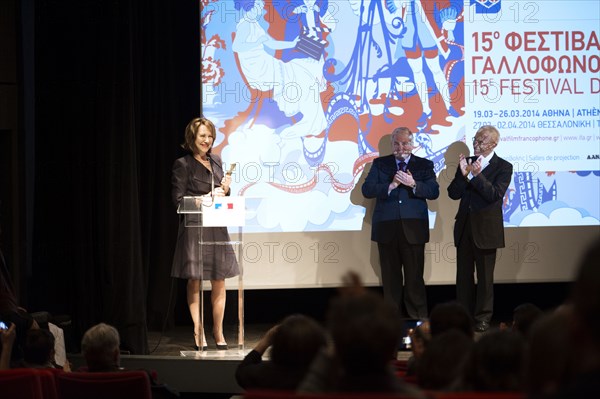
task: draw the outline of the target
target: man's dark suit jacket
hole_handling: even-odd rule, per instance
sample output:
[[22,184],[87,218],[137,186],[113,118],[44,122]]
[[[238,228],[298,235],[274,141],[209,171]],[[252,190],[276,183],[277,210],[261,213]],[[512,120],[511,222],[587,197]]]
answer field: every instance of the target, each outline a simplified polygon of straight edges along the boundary
[[512,164],[494,154],[490,160],[489,165],[477,176],[469,181],[463,176],[459,165],[453,180],[448,187],[448,194],[451,199],[461,199],[454,228],[454,236],[455,246],[459,245],[468,214],[471,225],[473,240],[476,246],[481,249],[490,249],[501,248],[505,247],[502,208],[504,196],[512,178],[513,170]]
[[393,154],[375,159],[367,177],[362,186],[362,193],[365,198],[376,198],[376,203],[372,219],[372,229],[371,240],[376,242],[383,243],[391,242],[396,236],[399,222],[402,227],[407,240],[411,244],[423,244],[429,241],[429,229],[427,199],[433,200],[439,196],[439,186],[437,182],[432,161],[417,156],[411,155],[407,168],[411,173],[417,184],[414,194],[412,188],[402,185],[398,186],[388,194],[388,188],[397,170],[397,163]]

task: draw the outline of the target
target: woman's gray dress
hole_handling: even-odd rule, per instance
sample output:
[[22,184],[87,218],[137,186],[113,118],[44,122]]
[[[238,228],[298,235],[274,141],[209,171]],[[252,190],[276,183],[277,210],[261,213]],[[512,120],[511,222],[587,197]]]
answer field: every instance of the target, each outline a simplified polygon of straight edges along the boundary
[[[172,267],[171,276],[184,279],[207,280],[221,280],[239,275],[239,267],[232,245],[222,245],[206,244],[202,245],[202,259],[200,259],[199,244],[199,228],[185,227],[184,215],[180,214],[177,240]],[[213,174],[190,154],[176,160],[172,169],[172,200],[177,207],[184,196],[199,196],[211,192],[211,178],[214,178],[214,187],[219,187],[224,174],[220,157],[216,155],[211,155]],[[223,242],[231,241],[226,227],[204,227],[202,233],[203,242]]]

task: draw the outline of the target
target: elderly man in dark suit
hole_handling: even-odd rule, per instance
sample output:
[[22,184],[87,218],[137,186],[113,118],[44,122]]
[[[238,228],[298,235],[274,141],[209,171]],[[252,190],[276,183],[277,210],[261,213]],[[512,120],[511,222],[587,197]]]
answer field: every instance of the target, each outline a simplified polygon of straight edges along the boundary
[[[474,318],[476,331],[483,332],[487,330],[493,314],[493,276],[497,249],[505,246],[502,208],[504,196],[512,178],[513,170],[512,164],[496,155],[494,151],[499,142],[500,134],[494,126],[483,126],[477,132],[473,140],[474,157],[467,158],[461,153],[455,177],[448,187],[448,194],[451,199],[460,200],[454,228],[454,241],[457,248],[457,270],[456,285],[458,301],[463,304]],[[475,290],[474,271],[477,275],[477,285]]]
[[414,144],[412,131],[405,127],[399,127],[392,132],[391,137],[394,153],[375,159],[361,190],[365,198],[377,198],[372,220],[372,230],[371,239],[377,242],[380,260],[382,285],[385,299],[396,305],[401,312],[403,302],[409,318],[422,319],[427,317],[427,303],[425,285],[423,277],[425,243],[429,242],[429,225],[427,199],[433,200],[439,196],[439,188],[433,166],[431,161],[412,154]]

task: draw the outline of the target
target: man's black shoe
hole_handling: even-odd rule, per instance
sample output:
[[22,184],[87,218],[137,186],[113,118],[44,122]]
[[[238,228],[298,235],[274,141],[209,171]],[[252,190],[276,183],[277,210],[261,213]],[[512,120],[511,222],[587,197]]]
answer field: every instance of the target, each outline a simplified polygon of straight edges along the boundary
[[490,326],[488,322],[482,321],[479,322],[478,321],[474,329],[476,333],[477,332],[482,333],[487,331],[488,330]]

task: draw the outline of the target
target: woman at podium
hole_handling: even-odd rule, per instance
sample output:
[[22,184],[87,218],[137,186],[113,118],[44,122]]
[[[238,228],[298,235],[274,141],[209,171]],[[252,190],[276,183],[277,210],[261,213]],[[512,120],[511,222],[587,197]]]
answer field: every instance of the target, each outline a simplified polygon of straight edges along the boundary
[[[187,301],[194,325],[194,336],[196,349],[208,349],[200,314],[200,285],[202,280],[209,279],[211,283],[211,298],[213,322],[213,335],[217,349],[226,350],[227,346],[223,332],[223,322],[226,298],[225,279],[239,275],[239,268],[233,247],[229,244],[211,244],[231,241],[226,227],[212,227],[194,228],[186,227],[184,215],[180,215],[179,227],[171,274],[172,277],[187,279]],[[176,160],[172,169],[172,200],[178,207],[185,196],[200,196],[209,197],[229,195],[230,190],[231,176],[224,173],[220,157],[210,153],[217,133],[215,127],[210,120],[203,118],[195,118],[185,128],[185,140],[182,146],[189,154]],[[207,243],[200,248],[199,239],[200,230],[202,235],[202,241]]]

